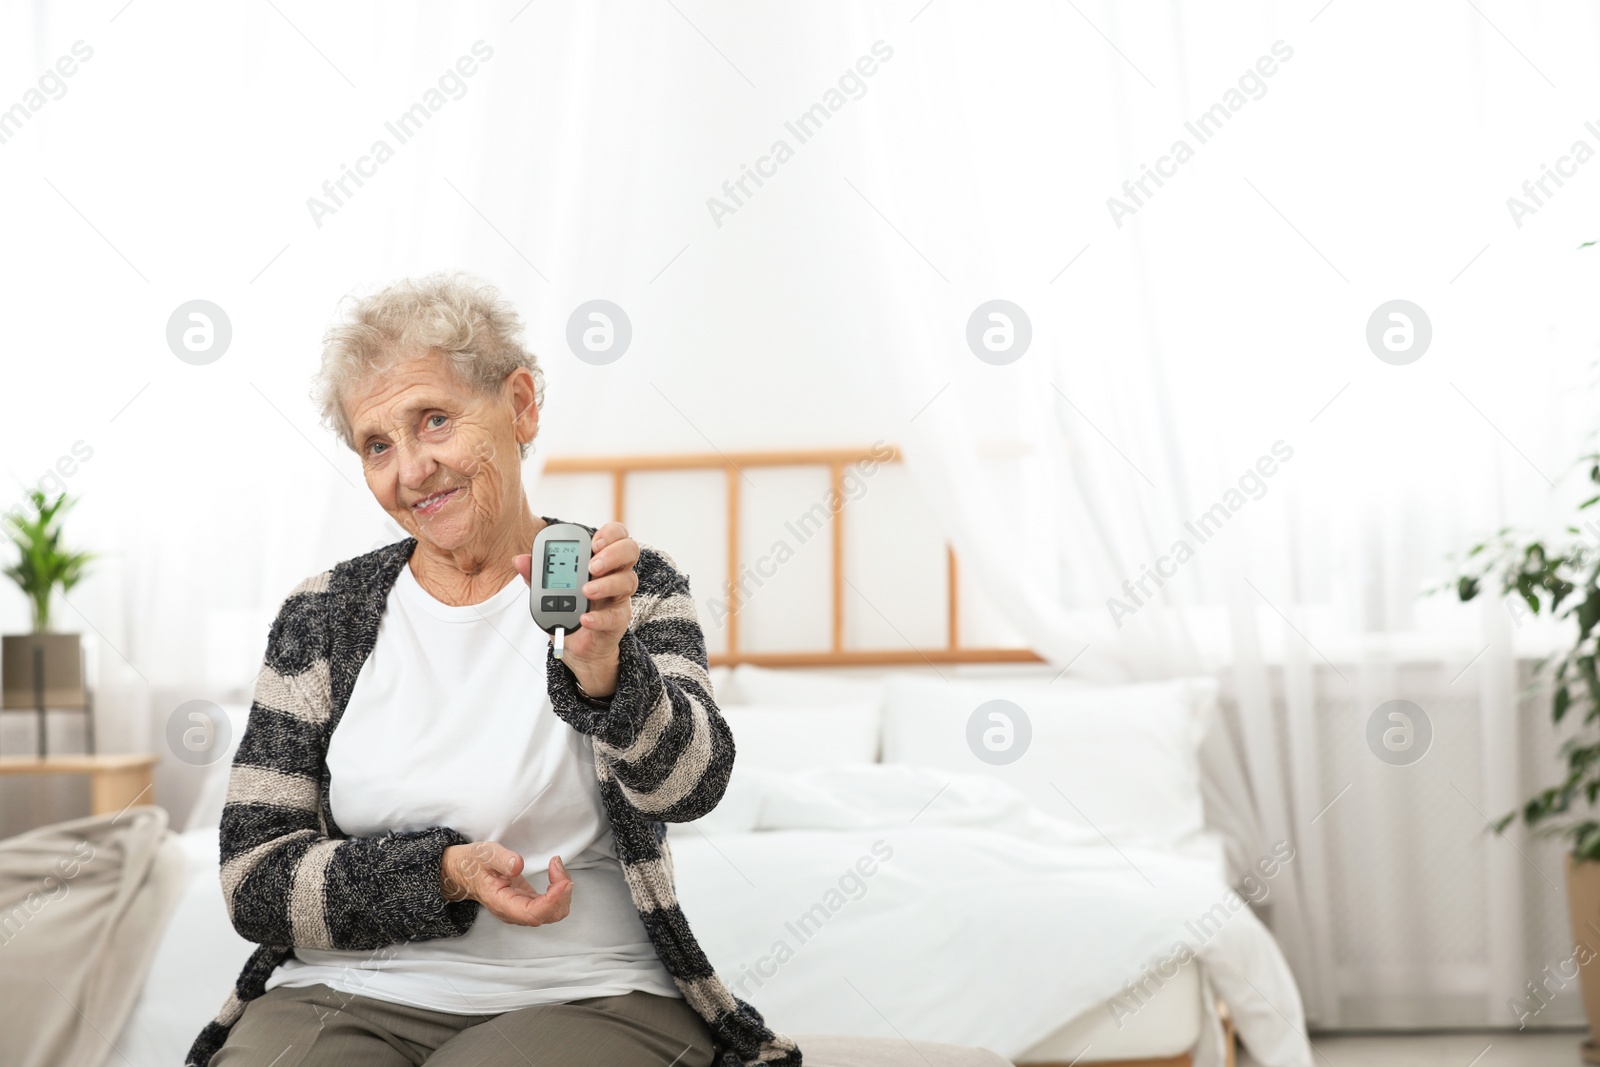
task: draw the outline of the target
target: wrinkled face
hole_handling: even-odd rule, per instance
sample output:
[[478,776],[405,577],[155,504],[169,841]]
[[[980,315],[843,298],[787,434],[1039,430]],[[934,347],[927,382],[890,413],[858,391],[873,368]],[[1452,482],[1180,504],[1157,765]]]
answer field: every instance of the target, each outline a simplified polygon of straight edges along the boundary
[[486,544],[515,520],[520,494],[519,436],[531,441],[537,422],[531,374],[521,368],[508,376],[498,396],[485,396],[460,379],[438,354],[408,359],[352,388],[343,401],[367,484],[381,506],[410,534],[443,550]]

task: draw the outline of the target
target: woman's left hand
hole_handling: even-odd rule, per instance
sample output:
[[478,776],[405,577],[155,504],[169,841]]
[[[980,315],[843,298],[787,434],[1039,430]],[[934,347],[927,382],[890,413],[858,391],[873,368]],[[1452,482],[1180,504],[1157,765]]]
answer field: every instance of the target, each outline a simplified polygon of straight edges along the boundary
[[[592,539],[589,579],[580,590],[589,601],[589,608],[580,618],[580,629],[564,636],[563,660],[577,677],[584,691],[595,697],[609,696],[615,691],[619,660],[618,647],[631,622],[631,597],[638,587],[638,578],[634,568],[639,558],[639,547],[621,523],[613,521],[599,527]],[[513,557],[514,566],[531,587],[532,555],[524,554]]]

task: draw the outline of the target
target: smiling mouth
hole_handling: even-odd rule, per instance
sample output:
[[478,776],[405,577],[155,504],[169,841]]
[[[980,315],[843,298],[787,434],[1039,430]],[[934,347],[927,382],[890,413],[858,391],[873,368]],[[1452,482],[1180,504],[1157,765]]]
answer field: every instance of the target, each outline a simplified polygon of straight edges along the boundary
[[431,514],[438,510],[459,491],[459,487],[433,494],[411,505],[413,511],[420,514]]

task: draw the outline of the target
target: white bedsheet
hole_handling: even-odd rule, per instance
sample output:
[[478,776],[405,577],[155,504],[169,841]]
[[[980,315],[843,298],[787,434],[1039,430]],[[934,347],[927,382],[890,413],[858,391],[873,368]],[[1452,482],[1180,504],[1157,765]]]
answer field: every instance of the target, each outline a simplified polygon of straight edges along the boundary
[[[1091,829],[1053,820],[999,782],[893,765],[866,766],[736,775],[724,804],[707,821],[669,829],[679,895],[692,927],[719,973],[783,1032],[897,1036],[982,1046],[1013,1058],[1079,1014],[1104,1002],[1182,941],[1198,954],[1211,985],[1224,997],[1252,1054],[1263,1067],[1305,1067],[1311,1063],[1299,995],[1277,944],[1246,908],[1205,939],[1191,925],[1228,893],[1216,849],[1182,855],[1111,846]],[[115,1044],[132,1067],[171,1067],[221,1004],[252,947],[231,930],[218,888],[216,830],[181,835],[191,861],[190,884],[170,923],[132,1017]],[[1197,1050],[1197,1067],[1220,1065],[1221,1050],[1212,1027]],[[809,928],[797,923],[819,904]]]
[[[1195,924],[1228,895],[1219,848],[1195,848],[1189,855],[1113,846],[1091,829],[1063,823],[1026,804],[1016,792],[992,780],[895,765],[866,765],[739,778],[730,787],[744,825],[673,828],[671,833],[680,901],[708,956],[726,980],[781,1030],[907,1037],[979,1046],[1013,1058],[1083,1012],[1101,1004],[1183,942],[1200,958],[1208,981],[1227,1003],[1250,1053],[1265,1067],[1303,1067],[1312,1061],[1298,990],[1277,943],[1246,907],[1215,928]],[[858,888],[847,874],[877,841],[893,851]],[[1220,1039],[1213,1029],[1195,1051],[1197,1067],[1222,1063]],[[798,918],[818,903],[837,905],[818,929],[798,929]]]

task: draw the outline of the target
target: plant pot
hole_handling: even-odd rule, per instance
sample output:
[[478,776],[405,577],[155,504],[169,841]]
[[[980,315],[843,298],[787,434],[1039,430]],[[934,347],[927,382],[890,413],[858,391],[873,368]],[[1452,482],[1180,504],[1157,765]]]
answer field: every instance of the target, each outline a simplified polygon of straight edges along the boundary
[[78,633],[43,632],[0,636],[0,690],[4,709],[35,708],[42,702],[47,707],[77,708],[84,704],[81,639]]
[[1566,854],[1567,895],[1570,922],[1575,946],[1587,946],[1588,951],[1576,952],[1584,1010],[1589,1029],[1589,1039],[1581,1046],[1584,1062],[1600,1064],[1600,862],[1577,862],[1573,853]]

